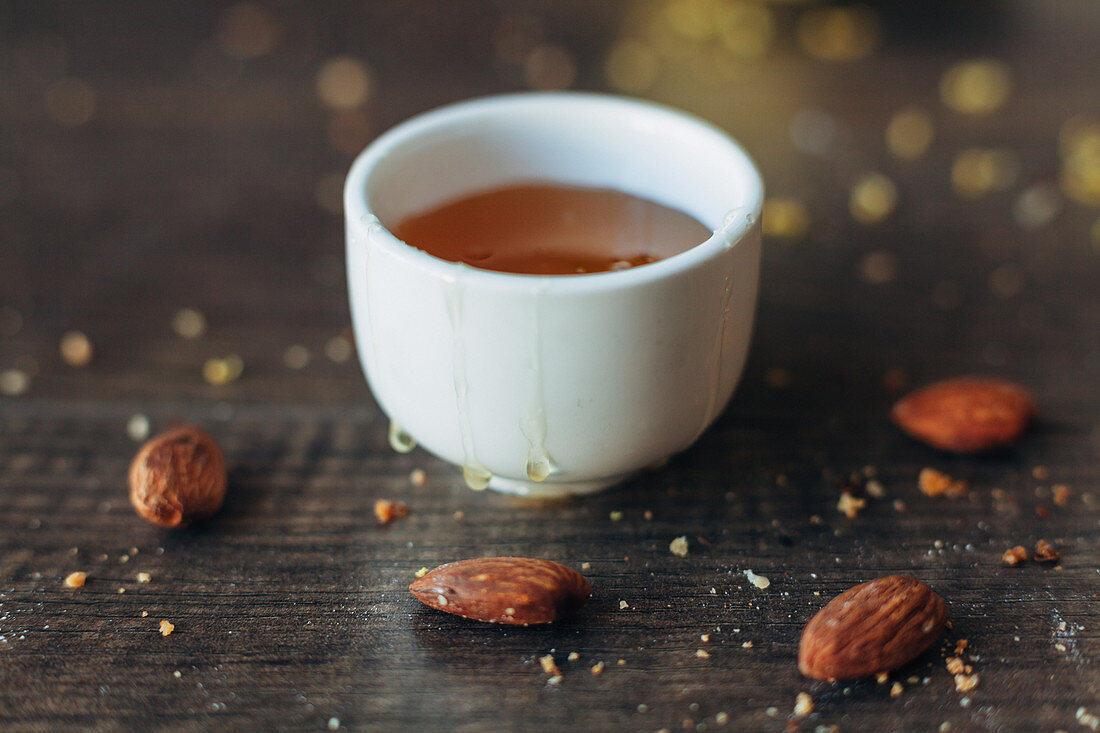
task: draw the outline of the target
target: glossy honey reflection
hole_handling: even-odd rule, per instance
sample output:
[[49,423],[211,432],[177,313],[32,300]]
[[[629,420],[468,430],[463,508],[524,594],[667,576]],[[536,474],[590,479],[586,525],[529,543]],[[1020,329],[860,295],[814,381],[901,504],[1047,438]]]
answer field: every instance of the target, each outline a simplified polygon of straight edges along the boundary
[[583,188],[538,183],[511,186],[475,193],[404,219],[393,228],[394,234],[405,242],[442,259],[494,271],[542,275],[582,274],[627,269],[657,261],[690,249],[711,237],[711,231],[686,213],[616,190]]

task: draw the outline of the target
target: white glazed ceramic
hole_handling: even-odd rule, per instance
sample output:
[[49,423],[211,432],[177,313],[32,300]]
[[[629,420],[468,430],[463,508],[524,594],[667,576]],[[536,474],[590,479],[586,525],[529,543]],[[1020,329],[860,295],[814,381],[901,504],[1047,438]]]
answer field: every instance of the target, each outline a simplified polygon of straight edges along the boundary
[[[481,488],[490,473],[492,488],[539,496],[585,493],[603,488],[690,446],[725,407],[740,377],[750,341],[758,284],[762,183],[746,153],[723,132],[684,113],[646,102],[582,93],[529,93],[482,99],[449,106],[409,120],[376,139],[354,162],[346,183],[347,260],[352,316],[359,356],[376,399],[390,418],[429,452],[464,468],[469,482]],[[536,276],[485,271],[438,259],[397,240],[387,228],[405,217],[471,192],[528,180],[617,189],[685,211],[715,231],[711,238],[682,254],[630,270],[571,276]]]

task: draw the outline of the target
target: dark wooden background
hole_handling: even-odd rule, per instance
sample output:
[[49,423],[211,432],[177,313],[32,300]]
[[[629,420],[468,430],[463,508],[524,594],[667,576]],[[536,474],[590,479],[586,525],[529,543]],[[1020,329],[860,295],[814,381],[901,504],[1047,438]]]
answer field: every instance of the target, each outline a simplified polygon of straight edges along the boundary
[[[798,32],[821,5],[765,5],[776,35],[761,58],[737,60],[691,18],[745,7],[731,2],[418,2],[101,3],[0,1],[0,387],[0,436],[0,728],[11,731],[431,729],[454,730],[827,730],[1078,730],[1100,711],[1100,463],[1100,210],[1060,190],[1059,130],[1077,114],[1100,119],[1100,4],[1084,1],[873,4],[880,43],[855,61],[824,60]],[[453,468],[422,452],[395,454],[356,361],[328,358],[324,346],[348,327],[338,187],[354,153],[379,132],[417,112],[474,95],[564,84],[576,89],[627,90],[690,110],[732,131],[758,159],[772,196],[802,202],[813,220],[806,235],[767,238],[756,337],[745,377],[729,409],[696,446],[661,470],[587,500],[546,504],[466,490]],[[890,678],[905,688],[896,700],[876,681],[834,685],[801,679],[795,663],[801,627],[828,598],[854,583],[897,571],[923,578],[947,600],[953,625],[944,645],[965,637],[980,686],[958,694],[938,646]],[[464,557],[524,554],[588,568],[594,596],[576,618],[546,629],[485,626],[423,608],[405,590],[417,569]],[[991,457],[951,458],[908,440],[887,422],[888,408],[906,386],[964,373],[996,373],[1033,388],[1041,409],[1037,425],[1015,449]],[[128,506],[124,474],[138,444],[126,432],[132,415],[146,415],[155,431],[185,419],[204,424],[226,449],[231,485],[224,511],[202,526],[170,532],[145,523]],[[964,116],[940,101],[939,80],[955,62],[991,56],[1012,73],[1012,93],[998,110]],[[950,184],[954,156],[969,147],[996,147],[1018,157],[1019,177],[984,196],[961,197]],[[893,113],[914,103],[929,113],[936,137],[923,157],[907,162],[889,154],[883,133]],[[849,188],[867,170],[882,172],[897,186],[897,208],[879,223],[863,224],[849,214]],[[837,512],[838,476],[873,465],[886,492],[853,520]],[[917,492],[916,474],[929,465],[971,482],[969,497],[931,499]],[[1052,540],[1064,555],[1060,566],[1002,567],[1004,548]],[[346,55],[353,73],[335,86],[342,112],[317,95],[317,77],[327,62]],[[223,386],[203,381],[204,361],[230,353],[243,359],[241,378]],[[88,335],[95,357],[82,368],[62,361],[58,340],[71,329]],[[209,328],[195,341],[176,336],[170,322],[180,308],[201,310]],[[381,529],[370,509],[378,496],[406,500],[413,513]],[[790,717],[797,692],[812,694],[816,711],[802,722]],[[304,369],[287,367],[284,352],[297,343],[313,356]],[[553,652],[564,677],[550,686],[537,658]],[[1024,194],[1048,205],[1044,215],[1016,218]],[[76,569],[89,574],[84,588],[67,590],[61,581]],[[1066,506],[1050,501],[1053,483],[1073,488]],[[687,535],[689,556],[670,554],[669,541]],[[746,568],[771,579],[763,591],[746,581]],[[427,486],[411,485],[411,469],[425,470]],[[161,618],[176,624],[169,638],[156,631]]]

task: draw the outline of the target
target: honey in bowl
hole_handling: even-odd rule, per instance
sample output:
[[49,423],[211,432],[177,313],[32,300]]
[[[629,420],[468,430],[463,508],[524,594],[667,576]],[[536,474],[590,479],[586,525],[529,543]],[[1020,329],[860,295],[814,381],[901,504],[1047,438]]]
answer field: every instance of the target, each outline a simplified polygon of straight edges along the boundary
[[524,183],[470,194],[401,220],[391,231],[408,244],[441,259],[482,269],[511,273],[539,275],[571,275],[627,269],[648,264],[685,251],[708,239],[713,232],[689,215],[656,202],[615,190],[575,187],[543,183]]

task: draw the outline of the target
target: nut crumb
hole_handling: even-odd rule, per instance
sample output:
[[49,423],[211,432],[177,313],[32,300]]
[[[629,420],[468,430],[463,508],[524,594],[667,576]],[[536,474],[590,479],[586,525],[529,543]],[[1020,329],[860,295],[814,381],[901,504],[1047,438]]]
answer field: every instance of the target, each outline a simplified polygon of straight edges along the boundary
[[619,603],[619,608],[620,610],[624,610],[629,608],[629,604],[624,600],[620,600]]
[[753,648],[754,644],[753,645],[753,641],[749,640],[751,641],[746,641],[741,644],[742,648],[747,649]]
[[622,511],[618,510],[614,510],[609,513],[609,517],[612,522],[616,522],[621,521],[624,515]]
[[700,638],[702,642],[707,643],[710,641],[710,634],[701,634]]
[[1072,491],[1067,485],[1061,484],[1056,484],[1051,488],[1054,503],[1059,506],[1065,506],[1068,504]]
[[865,485],[865,489],[868,495],[874,498],[883,498],[887,495],[884,486],[876,479],[869,479]]
[[900,682],[895,681],[891,687],[890,692],[890,697],[895,699],[901,696],[903,692],[904,688]]
[[696,650],[695,655],[698,658],[705,659],[711,656],[706,650],[700,648]]
[[768,588],[771,583],[769,579],[763,576],[758,575],[750,569],[747,569],[743,571],[747,579],[757,588],[763,590]]
[[563,676],[559,674],[551,676],[547,681],[547,684],[555,686],[560,684],[563,680]]
[[823,523],[823,519],[818,515],[810,515],[809,521],[811,525],[820,525]]
[[810,695],[804,691],[797,694],[794,709],[794,715],[798,717],[805,717],[812,713],[814,709],[813,701]]
[[1039,465],[1032,468],[1032,476],[1037,480],[1045,480],[1049,478],[1049,470],[1045,466]]
[[1081,726],[1086,727],[1094,731],[1100,729],[1100,717],[1089,712],[1085,707],[1081,706],[1076,710],[1075,719]]
[[464,512],[460,510],[454,512],[453,517],[456,521],[460,521],[465,518],[464,517]]
[[654,516],[652,511],[650,510],[645,510],[643,514],[644,519],[648,521],[652,520]]
[[943,495],[953,498],[965,495],[968,489],[967,483],[961,480],[957,480],[946,474],[926,466],[919,474],[918,483],[920,491],[927,496],[936,497]]
[[141,617],[144,618],[149,616],[148,611],[143,610],[141,613]]
[[408,506],[402,503],[386,499],[377,499],[374,505],[374,513],[379,523],[384,525],[408,515],[410,510]]
[[124,594],[126,591],[125,587],[119,587],[117,591],[118,594]]
[[170,622],[166,620],[162,620],[159,625],[159,631],[161,635],[166,637],[173,633],[175,626]]
[[974,690],[978,685],[979,681],[979,677],[977,673],[967,675],[965,674],[956,674],[954,678],[957,692],[968,692]]
[[686,536],[680,536],[671,541],[669,548],[672,553],[680,557],[686,557],[688,554],[688,541]]
[[591,563],[589,562],[583,562],[581,566],[582,570],[590,570],[591,568]]
[[964,673],[965,669],[965,665],[961,657],[955,656],[946,658],[946,668],[949,673],[953,675],[960,675]]
[[591,674],[595,675],[599,675],[603,673],[606,664],[602,661],[600,661],[593,665],[590,670]]
[[968,640],[964,638],[957,640],[955,648],[955,654],[961,656],[968,646]]
[[867,499],[855,497],[849,492],[846,491],[841,494],[837,504],[837,509],[850,519],[855,519],[861,510],[867,506]]
[[78,588],[84,586],[86,581],[86,572],[77,571],[69,574],[63,581],[65,587],[72,588]]
[[885,684],[889,679],[889,672],[883,671],[876,674],[876,682],[879,684]]
[[1005,551],[1002,557],[1002,561],[1005,565],[1012,566],[1016,566],[1026,561],[1027,557],[1027,550],[1022,546],[1018,545]]
[[1033,557],[1036,562],[1057,562],[1060,558],[1060,554],[1051,543],[1044,539],[1037,540]]
[[146,572],[140,572],[136,574],[136,578],[137,582],[142,583],[149,583],[151,580],[151,575]]
[[415,572],[415,578],[421,578],[429,572],[427,567],[423,566]]
[[721,725],[726,725],[729,721],[729,717],[728,713],[724,712],[720,712],[715,715],[715,720],[716,724]]
[[539,658],[540,665],[545,673],[550,675],[559,676],[561,675],[561,670],[557,667],[552,654],[548,654]]
[[626,660],[621,658],[617,660],[617,666],[622,666],[626,665]]
[[423,469],[415,468],[410,472],[409,477],[410,482],[413,486],[420,487],[424,487],[427,483],[427,474]]

